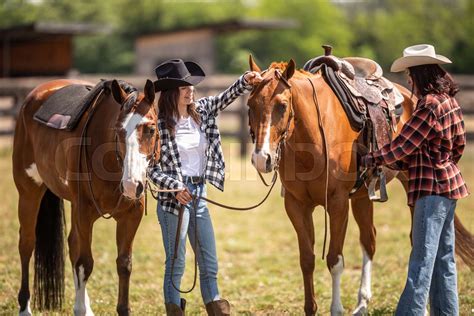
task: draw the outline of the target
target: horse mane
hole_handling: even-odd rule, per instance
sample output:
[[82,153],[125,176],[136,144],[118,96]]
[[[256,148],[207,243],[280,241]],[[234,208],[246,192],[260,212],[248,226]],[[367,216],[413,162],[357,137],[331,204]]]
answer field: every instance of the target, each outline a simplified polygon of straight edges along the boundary
[[[269,69],[277,69],[283,72],[287,67],[288,66],[288,62],[272,62],[270,66],[269,65]],[[307,76],[312,75],[311,73],[306,71],[302,69],[296,69],[295,71],[295,75],[300,75]]]

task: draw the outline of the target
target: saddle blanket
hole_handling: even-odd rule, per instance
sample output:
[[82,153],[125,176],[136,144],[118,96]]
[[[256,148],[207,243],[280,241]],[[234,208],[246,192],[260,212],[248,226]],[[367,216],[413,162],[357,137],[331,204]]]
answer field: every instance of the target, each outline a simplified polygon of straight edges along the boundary
[[63,87],[52,94],[34,114],[34,120],[35,120],[49,127],[56,129],[71,131],[74,129],[84,113],[89,107],[103,87],[103,82],[101,82],[94,87],[87,85],[74,84]]

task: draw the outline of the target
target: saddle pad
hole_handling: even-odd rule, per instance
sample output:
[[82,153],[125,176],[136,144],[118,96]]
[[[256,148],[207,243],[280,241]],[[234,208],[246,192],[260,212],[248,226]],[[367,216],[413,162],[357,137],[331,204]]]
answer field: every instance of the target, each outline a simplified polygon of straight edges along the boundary
[[86,111],[94,99],[102,89],[103,83],[101,82],[94,87],[86,85],[75,84],[66,86],[53,93],[34,114],[34,120],[35,120],[52,128],[70,131],[74,129],[85,111]]

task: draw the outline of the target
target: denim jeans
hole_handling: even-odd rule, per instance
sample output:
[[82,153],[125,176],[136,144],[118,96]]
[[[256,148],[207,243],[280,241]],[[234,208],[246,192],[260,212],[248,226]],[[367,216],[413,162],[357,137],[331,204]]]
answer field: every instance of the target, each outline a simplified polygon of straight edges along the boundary
[[454,223],[454,213],[457,201],[440,196],[423,196],[415,202],[412,234],[413,246],[410,256],[407,281],[396,310],[396,315],[424,315],[428,297],[430,298],[430,315],[458,315],[457,276],[454,251],[455,238]]
[[[214,233],[211,219],[207,204],[204,200],[200,200],[195,210],[192,202],[185,206],[181,228],[179,241],[178,256],[174,263],[173,276],[171,276],[171,268],[174,252],[176,234],[178,222],[178,216],[169,212],[163,211],[158,202],[157,212],[162,232],[162,237],[166,255],[164,284],[163,289],[165,303],[172,303],[180,306],[180,294],[173,286],[171,282],[171,277],[176,287],[180,288],[181,281],[185,268],[186,242],[186,236],[188,236],[198,262],[201,294],[205,304],[215,300],[219,300],[219,293],[217,283],[217,277],[218,267]],[[189,182],[186,185],[192,194],[206,196],[206,188],[205,184],[193,184]]]

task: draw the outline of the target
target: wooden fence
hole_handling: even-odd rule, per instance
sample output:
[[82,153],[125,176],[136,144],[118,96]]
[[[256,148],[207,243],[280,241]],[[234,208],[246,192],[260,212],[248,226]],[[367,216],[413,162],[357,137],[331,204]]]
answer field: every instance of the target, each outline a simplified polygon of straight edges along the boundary
[[[0,79],[0,137],[9,138],[13,135],[16,116],[27,94],[36,86],[41,83],[53,79],[51,78],[43,78],[32,77],[30,78],[12,78]],[[231,137],[240,143],[240,154],[244,157],[247,153],[247,146],[249,141],[249,137],[247,113],[247,97],[238,98],[238,99],[224,111],[219,115],[219,125],[223,137]],[[474,76],[466,75],[458,75],[454,77],[460,86],[461,92],[456,96],[463,109],[468,133],[468,138],[470,141],[474,140]],[[217,94],[233,83],[237,76],[225,75],[217,75],[209,78],[200,84],[197,90],[197,97]],[[136,76],[124,76],[120,75],[115,77],[124,80],[139,88],[143,87],[146,80],[146,77]],[[102,78],[108,79],[115,78],[111,75],[89,75],[85,76],[79,76],[76,78],[96,83]],[[402,77],[392,76],[388,75],[389,79],[404,84]]]

